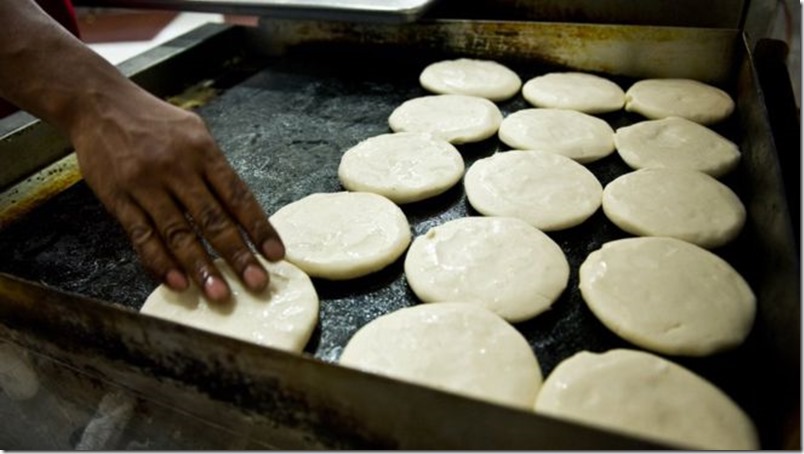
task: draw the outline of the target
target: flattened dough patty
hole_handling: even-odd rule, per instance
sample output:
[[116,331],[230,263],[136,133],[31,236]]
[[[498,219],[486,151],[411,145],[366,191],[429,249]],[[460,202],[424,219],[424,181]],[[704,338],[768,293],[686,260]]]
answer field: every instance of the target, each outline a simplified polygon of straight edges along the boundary
[[339,360],[342,365],[500,404],[522,408],[532,408],[543,379],[537,358],[525,338],[514,328],[497,315],[479,306],[462,303],[443,303],[435,305],[420,305],[401,309],[375,319],[364,326],[349,340]]
[[410,226],[402,210],[390,200],[380,195],[366,192],[314,193],[281,208],[271,216],[270,221],[283,240],[286,250],[286,259],[295,264],[311,276],[334,280],[341,280],[359,277],[381,270],[392,263],[403,254],[411,240]]
[[681,239],[706,248],[714,248],[728,243],[738,235],[744,224],[747,213],[742,203],[733,191],[712,177],[700,172],[682,169],[641,169],[621,176],[608,184],[603,190],[602,205],[605,214],[616,225],[627,232],[641,236],[666,236]]
[[442,193],[456,184],[462,178],[465,167],[463,159],[457,149],[447,141],[435,138],[425,133],[395,133],[376,136],[365,140],[346,151],[341,159],[337,174],[342,185],[348,190],[370,192],[380,194],[399,204],[423,200]]
[[425,234],[416,238],[407,253],[404,266],[407,282],[419,298],[426,303],[457,301],[480,304],[511,322],[517,322],[531,318],[548,309],[566,287],[569,275],[569,265],[561,248],[543,232],[517,218],[503,217],[467,217],[453,220],[432,228]]
[[646,168],[677,168],[701,171],[714,177],[722,176],[734,169],[740,160],[740,153],[737,145],[706,127],[680,117],[670,117],[665,119],[645,121],[617,129],[614,138],[617,152],[630,167],[635,169]]
[[599,320],[611,330],[628,341],[643,348],[670,355],[703,356],[726,350],[742,344],[752,328],[756,310],[756,297],[741,275],[725,261],[713,253],[685,241],[663,237],[645,237],[619,240],[606,243],[599,250],[592,252],[580,266],[580,288],[583,299]]
[[267,289],[258,294],[245,289],[232,269],[221,259],[216,259],[215,264],[223,275],[232,291],[231,301],[224,303],[209,303],[195,285],[183,292],[174,292],[163,284],[159,286],[149,295],[141,309],[141,313],[146,314],[203,330],[261,345],[298,353],[304,349],[318,321],[319,300],[310,278],[297,267],[286,261],[269,262],[258,256],[260,262],[270,274],[270,282]]
[[520,110],[509,115],[502,121],[499,130],[500,140],[515,149],[547,151],[563,155],[582,163],[595,161],[611,154],[614,150],[614,131],[605,121],[584,113],[565,109],[536,108]]
[[638,113],[650,119],[659,119],[674,116],[682,117],[704,125],[716,123],[728,118],[734,110],[734,101],[726,92],[716,87],[690,79],[646,79],[635,83],[625,92],[626,99],[625,110]]
[[464,179],[465,190],[470,204],[480,213],[489,216],[507,216],[519,218],[544,231],[551,231],[569,228],[582,223],[601,206],[602,186],[594,175],[582,165],[564,156],[544,151],[507,151],[476,161],[468,170]]
[[482,97],[494,101],[501,101],[506,100],[516,95],[522,85],[520,77],[506,66],[491,60],[485,60],[461,58],[461,59],[438,61],[427,66],[420,75],[419,81],[424,88],[434,93],[443,94],[458,94]]
[[528,80],[522,88],[523,97],[532,105],[537,107],[569,109],[592,114],[616,111],[623,108],[625,100],[625,94],[621,88],[612,81],[596,75],[578,72],[560,72],[541,75]]
[[454,144],[477,142],[491,137],[498,131],[502,119],[502,115],[498,107],[491,101],[480,97],[461,95],[431,95],[407,100],[393,111],[389,118],[389,126],[395,132],[426,132]]
[[656,440],[688,449],[754,450],[759,448],[757,432],[751,420],[728,396],[705,379],[678,365],[653,354],[627,349],[615,349],[601,354],[581,352],[561,362],[547,377],[537,398],[535,411],[559,418],[584,423],[624,433]]

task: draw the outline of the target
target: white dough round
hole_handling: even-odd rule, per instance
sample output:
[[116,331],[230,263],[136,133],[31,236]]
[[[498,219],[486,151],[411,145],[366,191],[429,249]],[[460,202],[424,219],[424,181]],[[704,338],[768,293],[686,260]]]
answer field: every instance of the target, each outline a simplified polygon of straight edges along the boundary
[[682,117],[700,124],[713,124],[728,118],[734,110],[735,104],[731,97],[724,91],[716,87],[690,79],[646,79],[635,83],[625,92],[626,99],[625,110],[638,113],[650,119],[659,119],[673,116]]
[[563,72],[559,73],[550,73],[533,78],[526,82],[522,89],[523,97],[531,104],[536,107],[569,109],[592,114],[616,111],[623,108],[625,100],[625,93],[617,84],[605,78],[591,74],[576,72]]
[[591,425],[688,449],[717,450],[754,450],[759,448],[758,435],[752,421],[736,403],[718,388],[703,378],[679,365],[652,354],[634,350],[616,349],[600,354],[583,351],[564,360],[553,370],[544,382],[535,405],[536,412],[563,419]]
[[523,109],[508,115],[502,122],[499,129],[500,140],[514,149],[547,151],[563,155],[582,163],[595,161],[611,154],[614,150],[614,131],[605,121],[590,115],[573,110],[544,108]]
[[342,185],[348,190],[370,192],[382,195],[399,204],[423,200],[442,193],[452,187],[461,179],[465,167],[463,159],[457,149],[447,141],[435,138],[425,133],[395,133],[376,136],[365,140],[346,151],[341,159],[338,171],[338,175]]
[[234,272],[221,258],[214,261],[232,290],[231,301],[224,303],[209,303],[195,285],[182,292],[175,292],[162,283],[149,295],[139,312],[199,329],[261,345],[293,352],[301,352],[307,343],[318,321],[319,299],[310,278],[297,267],[286,261],[269,262],[258,256],[260,262],[268,272],[270,277],[269,285],[263,292],[254,293],[246,289]]
[[363,276],[381,270],[392,263],[403,254],[411,240],[410,226],[402,210],[390,200],[380,195],[364,192],[314,193],[281,208],[271,216],[270,221],[284,242],[287,260],[293,263],[311,276],[334,280],[344,280]]
[[717,255],[685,241],[664,237],[645,237],[624,239],[605,243],[602,248],[591,253],[580,267],[580,288],[583,299],[598,319],[613,332],[635,345],[664,354],[691,356],[704,356],[730,349],[743,343],[752,328],[756,310],[756,299],[751,289],[737,271]]
[[522,84],[520,77],[513,71],[501,64],[494,61],[462,58],[436,62],[427,66],[420,75],[419,81],[424,88],[434,93],[443,94],[456,94],[482,97],[494,101],[502,101],[510,98],[517,94]]
[[453,220],[433,228],[413,241],[405,259],[405,270],[407,282],[419,299],[427,303],[458,301],[480,304],[511,322],[519,322],[533,317],[548,309],[566,287],[569,275],[569,265],[563,252],[557,244],[544,233],[520,219],[507,217],[467,217]]
[[364,326],[349,340],[339,360],[339,364],[491,402],[524,409],[532,408],[542,383],[541,370],[535,354],[522,334],[494,313],[475,305],[460,303],[444,303],[435,305],[420,305],[401,309],[375,319]]
[[714,177],[722,176],[734,169],[740,160],[739,148],[732,142],[706,127],[680,117],[670,117],[665,119],[645,121],[617,129],[614,138],[617,151],[622,158],[633,169],[650,168],[677,168],[701,171]]
[[489,216],[508,216],[522,219],[540,230],[551,231],[569,228],[580,224],[592,215],[601,205],[602,187],[596,177],[582,165],[564,156],[544,151],[515,151],[496,153],[490,157],[476,161],[468,170],[464,179],[465,192],[470,203],[481,214]]
[[453,144],[458,144],[482,141],[493,136],[498,131],[502,119],[502,115],[498,107],[491,101],[480,97],[461,95],[431,95],[408,100],[395,109],[389,117],[389,126],[395,132],[423,132],[430,133]]
[[746,212],[742,203],[733,191],[712,177],[701,172],[681,169],[641,169],[621,176],[608,184],[603,190],[602,205],[605,215],[622,230],[638,236],[666,236],[681,239],[706,248],[719,247],[733,240],[740,232],[745,222]]

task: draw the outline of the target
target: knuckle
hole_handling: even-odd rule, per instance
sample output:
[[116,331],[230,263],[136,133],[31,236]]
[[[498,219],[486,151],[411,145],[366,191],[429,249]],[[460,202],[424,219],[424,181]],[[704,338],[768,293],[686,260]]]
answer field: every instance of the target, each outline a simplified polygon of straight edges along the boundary
[[195,236],[194,234],[186,223],[181,221],[175,221],[167,224],[163,230],[163,237],[170,248],[174,250],[186,248],[195,241]]
[[128,235],[132,244],[136,247],[141,247],[151,241],[154,237],[154,231],[149,225],[145,224],[136,224],[128,227]]
[[196,220],[204,232],[207,232],[211,234],[219,234],[234,226],[229,220],[227,215],[223,212],[221,208],[216,206],[207,206],[201,210],[200,214]]

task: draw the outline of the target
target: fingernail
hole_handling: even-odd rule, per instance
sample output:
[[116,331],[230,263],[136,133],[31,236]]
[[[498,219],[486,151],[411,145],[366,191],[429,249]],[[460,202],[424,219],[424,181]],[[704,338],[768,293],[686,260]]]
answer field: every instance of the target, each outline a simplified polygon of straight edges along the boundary
[[183,273],[175,269],[170,269],[165,277],[165,281],[168,287],[174,290],[178,290],[179,291],[187,289],[189,285],[188,279],[186,277]]
[[273,238],[265,241],[262,245],[262,250],[264,257],[270,261],[277,261],[281,259],[285,256],[285,250],[284,246],[281,242]]
[[251,264],[246,267],[243,273],[243,278],[248,287],[253,290],[261,290],[267,285],[268,279],[266,272],[256,265]]
[[207,296],[214,301],[222,301],[226,300],[229,296],[229,290],[224,281],[214,276],[210,276],[205,279],[204,284],[204,289]]

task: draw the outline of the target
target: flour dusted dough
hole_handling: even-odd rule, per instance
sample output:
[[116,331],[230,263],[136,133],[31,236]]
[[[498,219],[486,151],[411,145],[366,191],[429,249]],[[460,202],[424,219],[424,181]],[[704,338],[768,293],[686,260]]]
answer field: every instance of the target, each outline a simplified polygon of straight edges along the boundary
[[724,91],[716,87],[690,79],[646,79],[635,83],[625,92],[626,99],[625,110],[638,113],[650,119],[659,119],[674,116],[682,117],[704,125],[716,123],[725,119],[731,115],[735,106],[730,96]]
[[502,119],[502,115],[498,107],[491,101],[480,97],[461,95],[431,95],[408,100],[395,109],[389,117],[389,126],[395,132],[426,132],[454,144],[477,142],[491,137],[498,131]]
[[580,267],[580,288],[583,299],[599,320],[612,331],[635,345],[664,354],[692,356],[705,356],[735,347],[743,343],[752,328],[756,310],[756,298],[745,280],[725,261],[713,253],[685,241],[663,237],[645,237],[624,239],[605,243],[602,248],[591,253]]
[[405,251],[411,240],[410,228],[404,213],[390,200],[380,195],[363,192],[314,193],[275,211],[270,221],[283,240],[286,250],[286,258],[311,276],[335,280],[351,279],[378,271],[391,264]]
[[536,107],[557,108],[570,109],[591,114],[610,112],[622,109],[625,101],[625,95],[622,89],[612,81],[596,75],[578,72],[561,72],[541,75],[527,81],[522,89],[523,97],[531,104]]
[[627,349],[615,349],[601,354],[581,352],[561,362],[547,377],[537,398],[535,411],[555,417],[588,424],[689,449],[754,450],[759,448],[757,432],[750,418],[724,393],[705,379],[678,365],[653,354]]
[[526,340],[518,331],[494,313],[475,305],[462,303],[443,303],[432,305],[420,305],[402,309],[375,319],[364,326],[349,340],[339,360],[342,365],[500,404],[527,409],[532,408],[542,382],[541,370],[536,356]]
[[642,236],[666,236],[681,239],[706,248],[714,248],[728,243],[738,235],[744,224],[747,213],[742,203],[732,190],[712,177],[701,172],[681,169],[642,169],[620,176],[603,189],[602,206],[607,217],[620,228],[632,234]]
[[425,303],[456,301],[480,304],[511,322],[517,322],[531,318],[548,309],[566,287],[569,274],[569,265],[561,248],[541,231],[519,219],[507,217],[467,217],[450,221],[435,227],[413,241],[405,259],[405,272],[408,283],[418,297]]
[[456,184],[461,178],[465,168],[463,158],[455,147],[448,142],[425,133],[396,133],[376,136],[365,140],[346,151],[341,159],[338,171],[339,178],[343,186],[350,191],[362,191],[380,194],[399,204],[419,201],[442,193]]
[[159,286],[149,295],[141,309],[141,313],[226,336],[291,352],[301,352],[308,341],[318,321],[319,300],[310,278],[295,266],[285,261],[269,262],[258,256],[260,262],[271,276],[268,288],[260,293],[254,293],[244,288],[234,271],[221,259],[216,259],[215,264],[221,272],[232,290],[232,299],[227,303],[209,303],[195,285],[183,292],[175,292],[163,284]]
[[500,125],[499,134],[501,141],[515,149],[547,151],[563,155],[582,163],[595,161],[611,154],[614,150],[614,131],[605,121],[584,113],[566,109],[534,108],[517,111],[506,117]]
[[680,117],[670,117],[665,119],[645,121],[617,129],[614,138],[617,151],[624,161],[632,168],[678,168],[696,170],[706,173],[714,177],[722,176],[734,169],[739,162],[740,154],[738,147],[732,142],[706,127]]
[[496,154],[490,157],[476,161],[468,170],[464,179],[465,192],[470,203],[479,213],[490,216],[508,216],[522,219],[540,230],[549,231],[564,229],[580,224],[595,212],[601,205],[602,187],[596,177],[582,165],[564,156],[544,151],[510,151]]
[[514,72],[505,66],[494,61],[462,58],[460,59],[439,61],[428,65],[422,72],[419,79],[422,86],[429,91],[440,94],[455,94],[477,96],[494,101],[501,101],[506,100],[516,95],[522,85],[520,77]]

